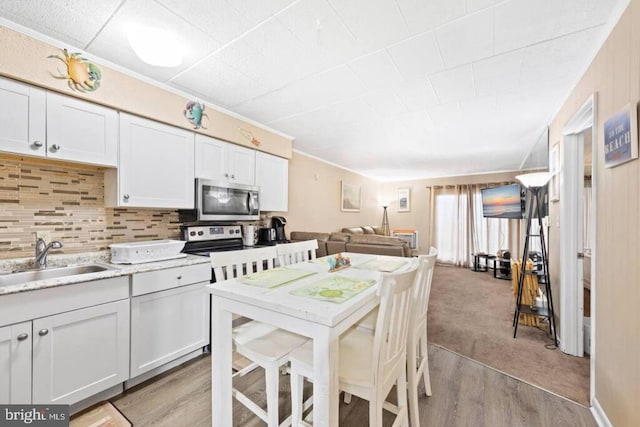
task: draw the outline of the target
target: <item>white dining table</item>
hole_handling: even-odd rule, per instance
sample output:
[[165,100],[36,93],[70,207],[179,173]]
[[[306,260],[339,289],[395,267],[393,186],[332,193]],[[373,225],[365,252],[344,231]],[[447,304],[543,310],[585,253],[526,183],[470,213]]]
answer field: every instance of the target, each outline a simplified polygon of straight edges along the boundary
[[[212,426],[217,427],[229,427],[233,426],[232,393],[232,315],[236,314],[271,324],[283,329],[311,338],[313,342],[314,377],[313,390],[313,426],[323,427],[337,426],[339,422],[339,382],[338,378],[339,354],[339,336],[379,304],[379,299],[376,295],[377,286],[380,282],[382,272],[358,267],[372,260],[402,260],[407,262],[393,272],[401,272],[410,268],[417,259],[353,253],[342,253],[346,257],[350,258],[352,267],[332,273],[328,273],[328,263],[317,260],[290,265],[286,268],[303,269],[314,274],[274,288],[267,288],[245,284],[235,278],[211,284],[206,287],[212,298],[211,319],[212,343]],[[340,303],[319,300],[306,296],[291,295],[292,291],[323,279],[332,274],[362,280],[374,279],[376,284],[347,300]]]

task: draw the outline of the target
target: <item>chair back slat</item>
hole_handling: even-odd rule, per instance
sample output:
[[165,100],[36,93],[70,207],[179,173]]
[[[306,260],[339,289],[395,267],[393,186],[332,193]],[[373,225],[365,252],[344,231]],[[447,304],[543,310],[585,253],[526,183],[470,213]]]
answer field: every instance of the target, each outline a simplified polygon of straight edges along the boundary
[[316,249],[318,249],[318,243],[316,239],[305,241],[276,245],[276,248],[280,265],[283,266],[306,261],[316,258]]
[[266,265],[267,270],[274,268],[274,261],[277,257],[277,253],[275,247],[267,247],[265,248],[259,248],[234,251],[212,252],[210,254],[211,265],[214,271],[214,278],[216,282],[238,277],[256,272],[263,271]]
[[408,331],[413,308],[413,287],[417,272],[418,264],[416,263],[409,271],[397,274],[383,274],[381,283],[378,289],[380,300],[374,338],[372,366],[377,367],[372,372],[374,384],[380,381],[386,382],[395,380],[398,369],[405,369]]
[[412,320],[411,331],[417,335],[426,325],[429,299],[434,268],[437,255],[437,250],[431,246],[429,255],[422,255],[418,256],[420,264],[416,278],[416,285],[414,289],[414,314]]

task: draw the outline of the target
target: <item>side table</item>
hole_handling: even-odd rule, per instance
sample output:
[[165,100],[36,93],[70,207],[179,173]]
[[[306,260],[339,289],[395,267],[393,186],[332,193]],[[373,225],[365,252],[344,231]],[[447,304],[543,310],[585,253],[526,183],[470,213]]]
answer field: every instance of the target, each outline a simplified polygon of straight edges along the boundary
[[[484,272],[488,271],[489,265],[488,266],[489,260],[496,259],[496,256],[483,253],[472,253],[473,260],[472,271],[479,272]],[[482,264],[479,259],[484,259],[484,263]]]

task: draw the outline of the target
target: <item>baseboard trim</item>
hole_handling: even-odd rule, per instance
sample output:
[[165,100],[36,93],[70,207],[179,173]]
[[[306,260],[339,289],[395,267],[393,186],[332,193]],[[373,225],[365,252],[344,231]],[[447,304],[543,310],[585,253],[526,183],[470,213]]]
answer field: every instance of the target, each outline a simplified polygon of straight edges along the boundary
[[124,384],[124,388],[128,389],[138,385],[156,376],[188,361],[203,354],[204,352],[202,348],[200,348],[176,359],[161,366],[153,369],[128,380]]
[[612,427],[612,423],[611,423],[603,409],[595,396],[592,400],[592,405],[590,409],[593,416],[598,426],[603,427]]

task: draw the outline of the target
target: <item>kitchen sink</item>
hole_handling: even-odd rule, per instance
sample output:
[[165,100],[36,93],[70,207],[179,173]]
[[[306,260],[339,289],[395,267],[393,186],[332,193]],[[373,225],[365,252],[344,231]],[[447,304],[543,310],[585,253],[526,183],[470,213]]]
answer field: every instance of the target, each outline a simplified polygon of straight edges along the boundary
[[44,280],[53,278],[66,277],[92,273],[110,270],[110,268],[102,265],[90,264],[92,265],[72,266],[25,271],[12,273],[4,275],[0,275],[0,286],[16,285],[33,281]]

